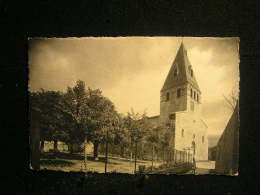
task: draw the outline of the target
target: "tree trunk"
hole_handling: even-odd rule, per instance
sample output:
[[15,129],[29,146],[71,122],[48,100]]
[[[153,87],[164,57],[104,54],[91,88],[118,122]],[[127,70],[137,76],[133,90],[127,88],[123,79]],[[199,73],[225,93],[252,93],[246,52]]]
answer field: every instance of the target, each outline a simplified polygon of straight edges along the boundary
[[124,155],[124,148],[125,147],[121,146],[121,150],[120,153],[121,151],[120,157],[122,157],[123,159]]
[[95,160],[99,160],[98,155],[98,149],[99,143],[98,142],[94,142],[94,158]]
[[107,137],[106,141],[106,145],[105,158],[105,173],[107,173],[107,169],[108,159],[108,129],[106,132],[106,139]]
[[165,161],[165,149],[163,147],[163,152],[162,159],[164,163]]
[[154,157],[154,143],[152,146],[152,162],[151,171],[153,171],[153,167]]
[[30,158],[32,168],[35,170],[39,170],[40,168],[40,130],[38,126],[39,125],[32,122],[31,131],[30,139],[31,153],[31,160]]
[[71,154],[75,152],[74,151],[73,144],[69,143],[68,145],[68,149]]
[[54,140],[54,152],[58,152],[58,141],[56,140]]
[[137,157],[137,141],[135,144],[135,156],[134,169],[134,173],[136,173]]
[[42,154],[44,151],[44,140],[42,140],[40,144],[40,150]]
[[84,145],[84,162],[85,170],[87,173],[87,136],[85,136]]

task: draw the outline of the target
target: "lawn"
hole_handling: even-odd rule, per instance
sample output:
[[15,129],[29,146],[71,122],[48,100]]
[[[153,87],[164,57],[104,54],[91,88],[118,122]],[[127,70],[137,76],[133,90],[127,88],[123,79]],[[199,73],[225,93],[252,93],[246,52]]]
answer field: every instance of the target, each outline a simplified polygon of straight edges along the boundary
[[[79,154],[57,153],[59,154],[48,153],[46,153],[42,155],[41,160],[41,169],[55,170],[64,171],[84,171],[84,159],[83,155]],[[109,158],[107,166],[107,172],[129,173],[129,174],[134,173],[134,159],[122,158],[113,156],[109,156]],[[87,170],[100,173],[104,173],[105,167],[105,159],[104,155],[99,155],[99,160],[94,160],[92,156],[88,156],[87,165]],[[144,165],[147,167],[152,165],[152,161],[141,160],[137,160],[137,171],[139,165]],[[162,163],[160,162],[154,162],[154,166],[158,166]]]

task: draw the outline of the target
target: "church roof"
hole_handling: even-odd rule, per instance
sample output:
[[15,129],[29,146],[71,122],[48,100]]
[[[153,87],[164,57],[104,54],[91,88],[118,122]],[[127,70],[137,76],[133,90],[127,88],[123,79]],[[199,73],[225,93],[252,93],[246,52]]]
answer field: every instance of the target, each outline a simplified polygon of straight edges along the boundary
[[[190,62],[187,55],[187,51],[185,48],[183,43],[181,43],[180,47],[174,60],[168,74],[163,86],[161,90],[166,90],[173,87],[179,86],[188,82],[189,83],[200,92],[201,92],[197,82]],[[174,72],[176,68],[178,73],[177,76],[174,76]],[[192,71],[193,72],[192,77],[190,71]]]

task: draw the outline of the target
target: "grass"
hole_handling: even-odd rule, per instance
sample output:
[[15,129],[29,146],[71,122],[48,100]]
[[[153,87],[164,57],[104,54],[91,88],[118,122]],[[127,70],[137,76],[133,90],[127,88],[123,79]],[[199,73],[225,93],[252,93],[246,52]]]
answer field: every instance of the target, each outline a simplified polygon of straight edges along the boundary
[[[84,159],[83,155],[79,154],[59,153],[43,153],[41,159],[41,169],[55,170],[62,171],[84,171]],[[107,166],[107,171],[109,172],[126,173],[130,173],[128,174],[134,173],[134,160],[132,160],[128,158],[123,158],[111,156],[109,156],[109,158]],[[93,156],[88,156],[87,165],[87,171],[91,171],[100,173],[104,173],[105,167],[105,159],[104,155],[99,155],[99,160],[94,160]],[[139,165],[151,166],[152,162],[151,161],[143,160],[137,160],[137,171]],[[154,162],[154,166],[158,166],[162,163],[158,162]]]

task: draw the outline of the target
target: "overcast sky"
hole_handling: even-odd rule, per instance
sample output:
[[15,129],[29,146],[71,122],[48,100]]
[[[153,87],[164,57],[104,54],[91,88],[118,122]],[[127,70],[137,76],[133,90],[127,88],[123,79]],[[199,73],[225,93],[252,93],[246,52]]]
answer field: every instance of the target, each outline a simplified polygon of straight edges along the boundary
[[[91,38],[41,39],[34,39],[29,41],[29,91],[35,91],[40,89],[65,91],[68,86],[73,86],[78,79],[85,81],[86,85],[92,88],[99,88],[103,91],[103,95],[111,99],[119,112],[124,113],[128,112],[132,108],[137,112],[143,113],[145,111],[150,116],[158,115],[160,111],[160,90],[175,57],[181,42],[181,37],[141,37],[95,38]],[[197,80],[202,92],[203,110],[203,117],[209,128],[208,131],[209,135],[218,135],[222,133],[232,113],[225,101],[223,95],[229,96],[233,88],[238,89],[239,75],[239,39],[235,38],[191,38],[185,37],[183,40],[185,46]]]

